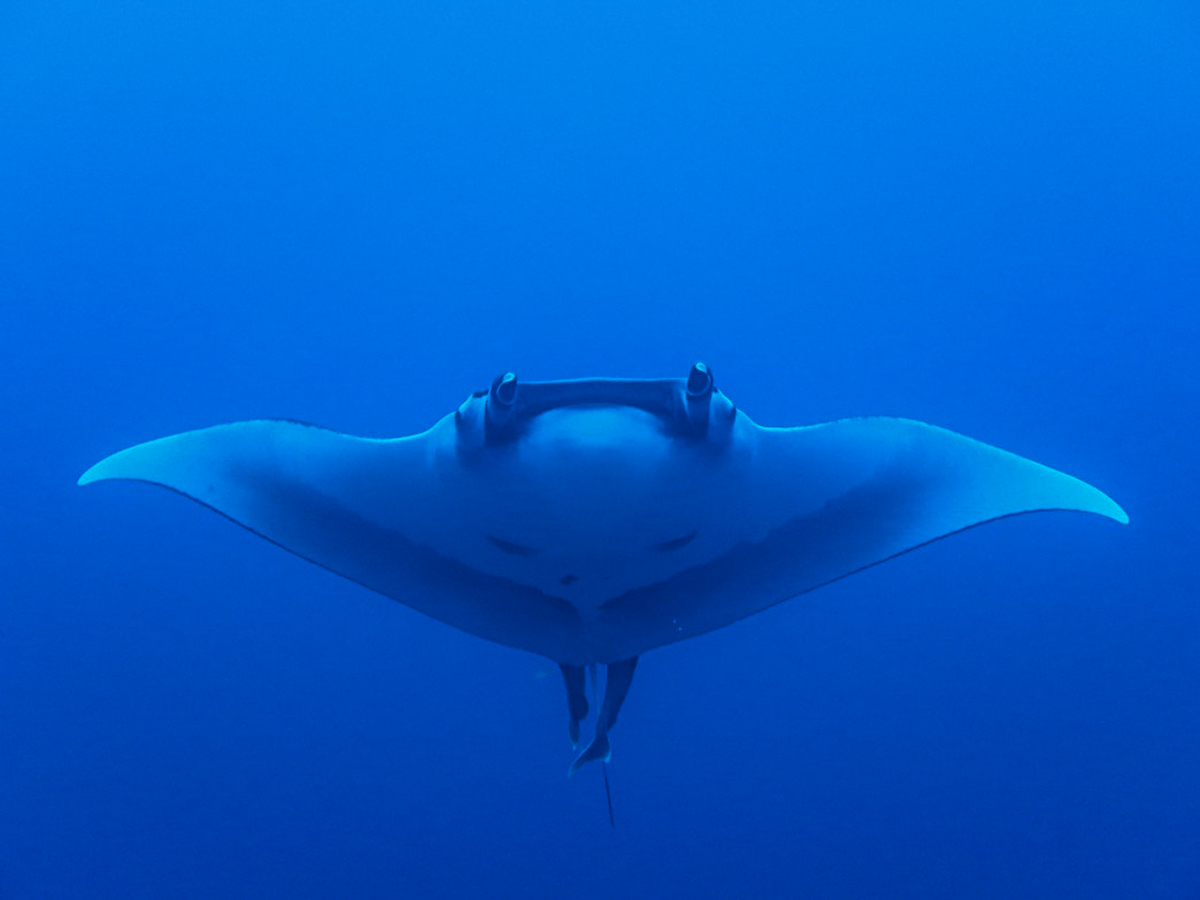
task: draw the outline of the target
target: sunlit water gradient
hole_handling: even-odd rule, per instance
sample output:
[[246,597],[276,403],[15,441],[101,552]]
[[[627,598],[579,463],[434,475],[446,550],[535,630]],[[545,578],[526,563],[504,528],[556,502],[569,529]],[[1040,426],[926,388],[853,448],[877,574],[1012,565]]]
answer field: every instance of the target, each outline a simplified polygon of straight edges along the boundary
[[[1193,3],[476,3],[97,3],[15,0],[0,15],[0,367],[6,514],[0,518],[0,897],[640,897],[1188,897],[1200,895],[1200,657],[1196,445],[1200,406],[1200,9]],[[507,368],[529,379],[678,376],[701,357],[739,407],[763,424],[794,424],[876,412],[932,421],[1067,471],[1103,488],[1130,512],[1130,526],[1067,513],[1007,520],[932,546],[716,633],[647,654],[613,737],[611,829],[599,768],[564,777],[571,757],[559,674],[545,660],[468,637],[306,564],[165,492],[134,486],[74,487],[87,465],[136,441],[243,417],[287,417],[380,437],[420,431]]]

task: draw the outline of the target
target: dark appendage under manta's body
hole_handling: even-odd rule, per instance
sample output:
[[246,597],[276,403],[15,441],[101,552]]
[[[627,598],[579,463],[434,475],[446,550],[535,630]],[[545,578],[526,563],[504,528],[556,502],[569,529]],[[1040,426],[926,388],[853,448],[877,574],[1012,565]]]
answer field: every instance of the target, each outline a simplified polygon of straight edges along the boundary
[[[638,656],[606,665],[606,673],[604,697],[598,714],[594,739],[590,745],[578,756],[569,769],[570,775],[587,763],[598,760],[607,762],[611,755],[607,732],[615,723],[622,704],[628,692],[638,661]],[[578,721],[574,716],[575,710],[582,708],[586,715],[586,700],[580,708],[576,705],[578,699],[582,699],[583,668],[563,666],[563,670],[572,712],[571,728],[573,737],[578,735]],[[568,669],[577,670],[578,674],[568,675]],[[574,684],[579,684],[578,694],[573,692]]]
[[580,722],[588,715],[589,705],[586,697],[585,682],[585,669],[581,666],[565,664],[560,664],[560,668],[566,689],[569,709],[569,735],[573,750],[578,747],[580,736]]

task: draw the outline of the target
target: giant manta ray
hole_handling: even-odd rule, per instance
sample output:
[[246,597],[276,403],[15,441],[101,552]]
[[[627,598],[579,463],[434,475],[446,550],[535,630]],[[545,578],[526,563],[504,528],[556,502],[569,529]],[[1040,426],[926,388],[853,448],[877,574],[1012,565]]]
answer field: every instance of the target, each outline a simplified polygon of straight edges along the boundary
[[760,427],[716,389],[709,368],[697,362],[686,378],[650,380],[605,379],[523,383],[508,372],[420,435],[371,440],[292,421],[258,420],[221,425],[145,442],[107,457],[84,473],[79,484],[122,478],[162,485],[200,502],[297,555],[470,634],[547,657],[559,664],[567,688],[571,744],[578,746],[581,721],[588,715],[584,671],[603,663],[608,668],[593,740],[570,767],[611,757],[608,735],[629,688],[640,654],[723,626],[949,534],[1002,517],[1041,510],[1078,510],[1128,522],[1125,512],[1103,492],[1069,475],[939,427],[901,418],[857,418],[794,428]]

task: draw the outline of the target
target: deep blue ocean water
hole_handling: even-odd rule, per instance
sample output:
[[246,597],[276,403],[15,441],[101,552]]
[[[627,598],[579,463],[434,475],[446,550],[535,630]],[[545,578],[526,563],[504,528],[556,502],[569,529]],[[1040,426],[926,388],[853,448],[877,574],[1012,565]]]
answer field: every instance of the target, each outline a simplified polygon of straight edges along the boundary
[[[1194,2],[505,3],[15,2],[0,12],[0,388],[5,514],[0,521],[0,897],[912,897],[1200,897],[1200,605],[1197,601],[1197,440],[1200,428],[1200,9]],[[611,829],[598,766],[569,778],[563,688],[552,663],[467,636],[296,559],[182,498],[143,485],[74,486],[79,473],[108,452],[167,433],[250,417],[290,417],[375,437],[419,432],[507,368],[527,378],[680,376],[702,357],[725,392],[761,424],[801,424],[860,414],[904,415],[946,426],[1067,471],[1103,488],[1130,512],[1130,526],[1068,513],[1008,519],[938,543],[720,631],[647,654],[613,739]]]

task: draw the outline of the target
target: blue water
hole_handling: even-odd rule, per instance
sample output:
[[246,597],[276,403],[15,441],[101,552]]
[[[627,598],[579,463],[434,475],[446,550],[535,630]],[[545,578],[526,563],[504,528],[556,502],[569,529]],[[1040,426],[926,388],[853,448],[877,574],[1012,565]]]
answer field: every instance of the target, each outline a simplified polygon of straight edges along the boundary
[[[0,15],[0,393],[4,512],[0,523],[0,897],[912,897],[1196,897],[1200,892],[1200,608],[1196,567],[1200,365],[1200,7],[1182,2],[780,3],[689,2],[115,3],[12,0]],[[726,629],[646,655],[612,741],[616,828],[609,828],[599,767],[565,778],[571,756],[559,673],[544,660],[466,636],[294,558],[177,496],[141,485],[74,486],[80,472],[111,451],[164,434],[241,418],[285,416],[378,437],[418,432],[507,368],[526,378],[681,376],[700,357],[739,407],[763,424],[798,424],[876,412],[930,420],[1068,471],[1103,488],[1130,512],[1130,526],[1068,513],[1010,519],[943,541]]]

